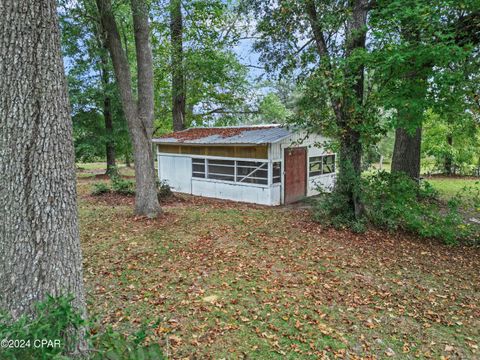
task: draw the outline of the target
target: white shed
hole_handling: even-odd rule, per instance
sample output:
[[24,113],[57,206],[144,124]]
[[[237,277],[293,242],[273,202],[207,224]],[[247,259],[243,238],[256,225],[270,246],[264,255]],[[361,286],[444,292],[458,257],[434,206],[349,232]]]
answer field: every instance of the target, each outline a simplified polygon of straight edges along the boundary
[[326,143],[327,139],[319,135],[311,135],[307,137],[305,132],[290,129],[276,125],[260,125],[258,126],[192,128],[163,136],[153,140],[157,150],[159,179],[167,182],[173,191],[202,196],[268,205],[276,205],[292,203],[309,196],[317,195],[319,186],[329,192],[333,187],[335,179],[335,154],[325,150],[322,144]]

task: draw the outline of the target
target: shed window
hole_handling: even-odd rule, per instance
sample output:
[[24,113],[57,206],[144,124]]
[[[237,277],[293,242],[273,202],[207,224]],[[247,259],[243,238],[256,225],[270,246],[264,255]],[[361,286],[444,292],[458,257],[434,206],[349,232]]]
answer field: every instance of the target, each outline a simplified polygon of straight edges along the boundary
[[205,159],[192,158],[192,177],[201,178],[205,178]]
[[236,161],[237,174],[236,181],[239,182],[259,184],[268,184],[268,162],[258,162],[240,161]]
[[273,183],[280,183],[281,181],[281,162],[274,162],[273,165]]
[[[227,160],[206,159],[192,158],[192,177],[226,181],[256,184],[267,185],[268,183],[268,162],[245,161]],[[280,182],[280,163],[274,163],[278,164],[274,170],[275,177],[274,182]]]
[[335,171],[335,155],[326,155],[328,156],[323,156],[323,166],[322,173],[325,174],[334,173]]
[[207,160],[208,166],[207,178],[210,179],[229,181],[235,181],[235,161],[231,160]]
[[309,175],[310,177],[320,175],[322,174],[322,156],[317,156],[319,157],[310,157],[309,162]]
[[325,155],[323,156],[309,157],[309,177],[325,174],[335,173],[335,155]]

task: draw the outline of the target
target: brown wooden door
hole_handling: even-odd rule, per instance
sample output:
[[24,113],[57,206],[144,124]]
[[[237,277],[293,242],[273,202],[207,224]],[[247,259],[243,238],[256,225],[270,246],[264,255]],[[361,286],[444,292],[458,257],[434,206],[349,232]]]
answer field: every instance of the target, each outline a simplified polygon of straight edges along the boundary
[[285,149],[284,158],[285,159],[284,164],[285,175],[284,180],[284,203],[287,204],[301,200],[306,195],[307,181],[307,174],[306,170],[307,164],[307,153],[306,148],[302,147],[298,148],[291,148]]

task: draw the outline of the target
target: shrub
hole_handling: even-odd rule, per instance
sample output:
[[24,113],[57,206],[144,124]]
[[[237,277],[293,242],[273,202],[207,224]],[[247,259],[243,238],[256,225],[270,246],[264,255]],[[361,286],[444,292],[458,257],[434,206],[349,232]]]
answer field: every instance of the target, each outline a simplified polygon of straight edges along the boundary
[[[70,359],[69,355],[76,344],[75,332],[70,329],[87,328],[95,326],[89,326],[71,304],[73,297],[48,297],[45,301],[37,303],[33,317],[23,316],[15,321],[5,314],[0,314],[0,339],[7,339],[23,341],[24,347],[15,346],[9,347],[2,346],[0,358],[7,360],[66,359]],[[107,328],[107,330],[93,334],[87,334],[86,339],[89,346],[89,351],[85,358],[98,360],[105,359],[135,359],[157,360],[166,359],[160,347],[156,344],[149,346],[142,344],[145,336],[139,335],[128,338]],[[60,346],[34,346],[34,341],[42,339],[51,340],[60,339]]]
[[[445,204],[438,200],[438,193],[428,182],[423,181],[418,184],[403,174],[382,172],[366,178],[364,186],[364,199],[366,206],[368,220],[374,225],[391,230],[402,229],[413,232],[423,237],[436,238],[442,240],[447,244],[455,244],[461,241],[475,240],[478,236],[478,226],[466,223],[464,211],[469,208],[468,204],[462,200],[462,195],[456,195]],[[467,199],[475,199],[470,192]]]
[[134,183],[133,181],[123,179],[120,177],[113,177],[112,180],[112,190],[117,193],[124,195],[133,195],[135,194]]
[[339,193],[327,194],[314,208],[314,217],[323,224],[327,218],[332,225],[347,227],[357,232],[365,228],[366,224],[392,231],[401,229],[415,233],[423,237],[429,237],[441,239],[448,244],[455,244],[461,241],[475,240],[478,236],[478,227],[473,224],[466,223],[463,213],[467,199],[474,208],[479,204],[480,194],[477,198],[470,193],[466,195],[458,195],[445,204],[438,200],[438,192],[427,182],[417,183],[406,175],[397,173],[379,172],[362,179],[361,188],[362,201],[365,206],[365,223],[354,219],[353,215],[345,216],[346,211],[336,211],[346,202]]
[[[72,297],[58,297],[60,298],[47,297],[46,300],[37,304],[34,312],[33,317],[23,316],[14,322],[9,316],[4,314],[0,315],[0,339],[9,339],[13,341],[18,340],[23,347],[2,347],[1,351],[2,359],[23,359],[27,360],[55,358],[60,359],[60,354],[65,354],[71,351],[76,343],[75,331],[71,331],[72,328],[77,329],[84,325],[84,320],[71,306]],[[47,346],[41,347],[35,346],[35,342],[42,339],[51,340],[60,340],[60,346]]]
[[350,193],[358,194],[361,187],[356,177],[352,166],[347,164],[344,169],[344,174],[341,178],[337,178],[334,191],[331,193],[324,192],[322,188],[318,188],[321,194],[318,200],[314,206],[314,219],[319,222],[340,229],[349,228],[357,232],[361,232],[365,230],[365,226],[364,222],[357,219],[350,203]]
[[94,184],[93,183],[92,195],[98,196],[106,193],[110,192],[110,188],[109,185],[103,182],[98,182]]
[[167,182],[168,181],[163,180],[161,181],[157,181],[157,195],[158,199],[160,202],[172,196],[173,194],[171,189]]

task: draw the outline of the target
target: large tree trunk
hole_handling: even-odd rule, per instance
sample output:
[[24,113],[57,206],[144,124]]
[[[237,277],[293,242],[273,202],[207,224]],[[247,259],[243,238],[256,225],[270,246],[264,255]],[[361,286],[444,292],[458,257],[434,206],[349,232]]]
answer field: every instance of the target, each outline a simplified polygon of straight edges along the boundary
[[72,125],[60,48],[60,39],[56,3],[52,0],[38,1],[2,0],[0,7],[2,18],[0,25],[0,245],[0,308],[7,311],[15,318],[32,311],[34,303],[45,298],[48,293],[55,296],[74,294],[73,306],[86,315],[82,271],[82,261],[77,218],[76,193],[76,180],[72,134]]
[[171,40],[172,53],[171,56],[172,82],[172,107],[173,129],[175,131],[183,130],[185,126],[186,100],[185,83],[183,63],[183,24],[181,4],[181,0],[170,0],[170,18]]
[[421,129],[419,126],[412,135],[406,130],[402,128],[396,129],[394,150],[392,158],[392,162],[391,171],[403,172],[413,179],[419,180],[420,176],[421,143]]
[[154,160],[151,142],[153,130],[154,107],[153,90],[153,63],[149,40],[148,11],[144,0],[131,0],[132,7],[137,61],[138,100],[135,101],[132,88],[130,67],[124,50],[122,46],[116,22],[112,11],[111,0],[96,0],[101,18],[102,26],[107,36],[107,45],[111,56],[124,111],[127,121],[132,140],[135,166],[136,190],[135,213],[139,215],[144,215],[150,217],[155,217],[161,212],[156,193],[156,178],[154,168]]

